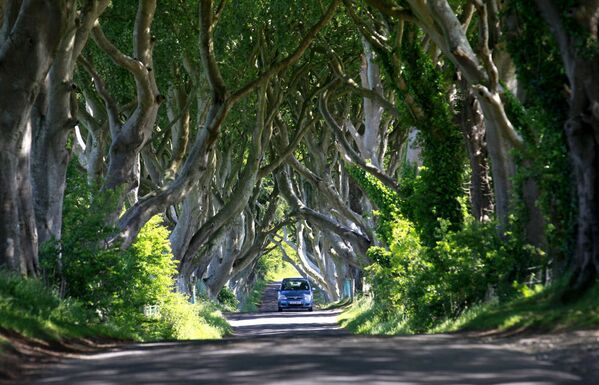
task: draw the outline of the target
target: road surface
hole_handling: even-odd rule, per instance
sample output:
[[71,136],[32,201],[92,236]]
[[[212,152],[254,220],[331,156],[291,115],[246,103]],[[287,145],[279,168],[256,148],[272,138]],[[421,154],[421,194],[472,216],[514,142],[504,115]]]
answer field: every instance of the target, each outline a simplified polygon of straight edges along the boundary
[[504,384],[524,385],[590,384],[574,375],[561,371],[549,364],[537,361],[526,354],[450,335],[438,335],[387,337],[352,336],[337,327],[335,311],[316,311],[312,313],[265,312],[252,314],[236,314],[228,317],[235,328],[235,336],[219,341],[200,341],[139,344],[74,360],[69,360],[40,376],[33,384],[89,385],[138,384],[383,384],[428,385]]

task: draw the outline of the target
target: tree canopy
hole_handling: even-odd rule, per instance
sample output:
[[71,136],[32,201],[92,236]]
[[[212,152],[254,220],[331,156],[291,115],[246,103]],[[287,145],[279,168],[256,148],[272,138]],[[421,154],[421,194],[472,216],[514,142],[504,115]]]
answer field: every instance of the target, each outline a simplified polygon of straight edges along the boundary
[[[329,301],[341,298],[347,281],[354,291],[363,291],[365,282],[383,308],[401,309],[419,330],[491,298],[512,298],[523,285],[548,284],[567,274],[562,298],[576,298],[599,279],[599,202],[598,198],[599,60],[596,1],[446,0],[209,1],[1,0],[0,18],[0,265],[27,276],[47,276],[68,295],[82,295],[86,281],[100,297],[111,279],[125,280],[131,254],[139,253],[139,234],[148,223],[163,228],[176,269],[177,291],[189,294],[199,288],[215,299],[225,287],[242,295],[253,282],[262,255],[278,255],[316,283]],[[102,275],[91,277],[78,267],[103,258]],[[76,248],[74,234],[88,239]]]

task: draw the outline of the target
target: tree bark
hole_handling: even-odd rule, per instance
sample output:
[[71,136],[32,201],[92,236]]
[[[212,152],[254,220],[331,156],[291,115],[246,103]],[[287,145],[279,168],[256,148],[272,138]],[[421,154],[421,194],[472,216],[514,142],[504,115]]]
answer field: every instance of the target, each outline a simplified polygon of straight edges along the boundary
[[309,30],[293,52],[283,59],[271,65],[260,76],[249,82],[233,93],[229,93],[223,80],[214,50],[213,31],[215,24],[213,16],[213,2],[209,0],[200,0],[200,56],[202,64],[211,92],[211,107],[206,117],[204,127],[200,129],[184,163],[175,179],[167,186],[154,194],[143,198],[120,218],[119,225],[121,232],[118,237],[122,242],[123,247],[127,247],[133,240],[143,225],[154,215],[164,210],[170,205],[180,202],[193,186],[195,182],[207,168],[209,155],[218,136],[223,122],[233,106],[243,98],[298,61],[311,44],[322,29],[335,15],[340,0],[332,0],[330,4],[319,21]]
[[29,166],[31,151],[31,111],[53,59],[64,30],[66,14],[73,5],[71,1],[14,0],[6,2],[0,41],[0,94],[2,98],[0,105],[0,135],[3,139],[0,144],[0,163],[2,167],[0,174],[0,264],[20,273],[35,275],[37,271],[37,235],[32,199]]
[[471,208],[471,213],[477,221],[489,221],[493,216],[493,195],[487,157],[487,148],[485,138],[485,132],[482,114],[478,106],[478,102],[472,94],[468,92],[467,87],[462,87],[462,91],[467,95],[463,101],[460,117],[460,123],[468,152],[471,170],[470,194]]
[[35,112],[32,117],[33,127],[32,177],[37,229],[40,245],[52,238],[61,239],[63,197],[66,184],[66,173],[70,155],[67,145],[68,136],[77,123],[77,104],[73,79],[76,62],[87,41],[92,28],[99,16],[108,5],[109,0],[89,0],[79,14],[75,8],[70,9],[65,20],[67,33],[62,38],[42,92],[38,97]]
[[[560,10],[554,0],[535,0],[538,7],[556,39],[569,82],[570,90],[570,101],[569,117],[564,126],[576,181],[578,204],[577,237],[576,252],[572,262],[573,274],[569,289],[565,294],[566,300],[575,297],[592,285],[599,276],[599,70],[599,59],[596,53],[583,52],[586,48],[581,44],[582,37],[572,29],[579,28],[583,31],[596,47],[598,42],[597,17],[599,6],[596,1],[580,1],[578,5],[572,5],[566,10]],[[569,15],[576,22],[577,26],[567,25],[563,15]]]
[[501,88],[498,82],[498,72],[492,58],[496,28],[494,24],[493,9],[488,9],[486,3],[477,4],[480,28],[481,46],[478,57],[469,42],[464,29],[447,0],[439,0],[426,2],[422,0],[407,0],[419,25],[446,56],[455,64],[474,91],[484,116],[488,152],[490,160],[495,194],[495,210],[501,233],[507,227],[512,187],[511,181],[515,171],[514,160],[510,153],[512,148],[522,146],[522,139],[515,130],[505,112],[501,96]]
[[[151,137],[159,107],[164,98],[159,93],[154,74],[152,56],[153,44],[154,40],[151,35],[151,27],[156,8],[156,0],[140,0],[136,16],[133,34],[133,57],[124,54],[107,39],[98,25],[94,26],[93,33],[94,39],[100,48],[118,65],[132,74],[135,81],[137,98],[135,110],[122,125],[113,110],[107,108],[111,116],[109,120],[112,142],[109,151],[109,161],[104,188],[114,190],[120,188],[124,189],[122,196],[139,186],[139,175],[135,172],[140,153],[143,147]],[[121,204],[117,209],[120,213]]]

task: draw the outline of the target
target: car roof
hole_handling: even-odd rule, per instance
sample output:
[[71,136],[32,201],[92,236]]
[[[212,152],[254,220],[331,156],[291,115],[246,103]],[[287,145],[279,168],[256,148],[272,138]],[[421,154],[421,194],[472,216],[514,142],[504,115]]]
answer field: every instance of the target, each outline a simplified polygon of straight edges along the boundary
[[294,281],[298,280],[305,281],[309,281],[305,278],[301,277],[297,277],[295,278],[284,278],[283,281]]

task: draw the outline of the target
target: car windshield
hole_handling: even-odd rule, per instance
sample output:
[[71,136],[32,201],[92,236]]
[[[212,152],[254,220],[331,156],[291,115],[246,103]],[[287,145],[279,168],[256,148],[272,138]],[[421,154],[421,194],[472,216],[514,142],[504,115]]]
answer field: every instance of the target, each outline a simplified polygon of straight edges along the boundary
[[303,280],[285,280],[287,281],[283,281],[282,285],[281,290],[309,290],[309,286],[307,281]]

